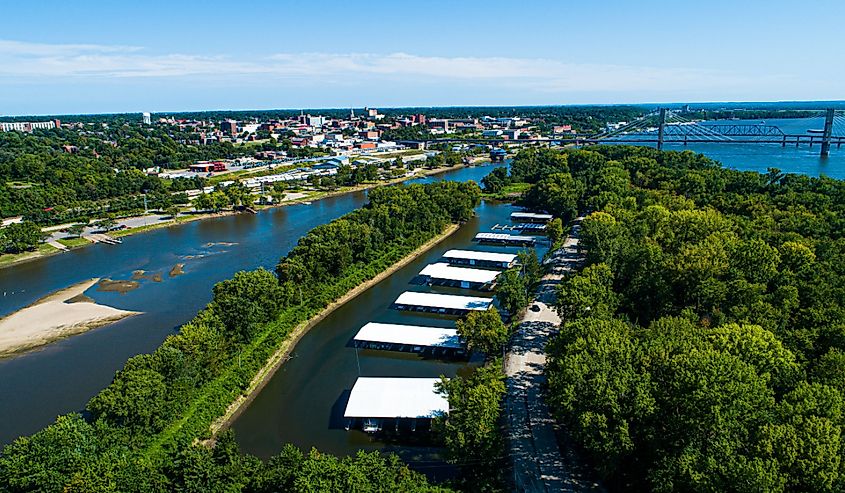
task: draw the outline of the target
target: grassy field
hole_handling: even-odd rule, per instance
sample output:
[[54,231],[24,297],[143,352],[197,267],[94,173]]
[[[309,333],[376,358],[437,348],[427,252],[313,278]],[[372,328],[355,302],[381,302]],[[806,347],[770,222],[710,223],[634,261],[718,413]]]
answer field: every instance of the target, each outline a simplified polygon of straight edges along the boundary
[[502,200],[508,200],[519,196],[527,190],[531,185],[527,183],[514,183],[504,187],[502,190],[496,193],[483,193],[482,197]]
[[63,245],[69,248],[73,248],[82,246],[86,245],[90,243],[90,241],[81,237],[76,238],[67,238],[59,239],[58,242]]
[[50,245],[43,243],[38,246],[35,250],[16,254],[4,254],[0,255],[0,268],[26,259],[33,258],[58,252],[58,249]]

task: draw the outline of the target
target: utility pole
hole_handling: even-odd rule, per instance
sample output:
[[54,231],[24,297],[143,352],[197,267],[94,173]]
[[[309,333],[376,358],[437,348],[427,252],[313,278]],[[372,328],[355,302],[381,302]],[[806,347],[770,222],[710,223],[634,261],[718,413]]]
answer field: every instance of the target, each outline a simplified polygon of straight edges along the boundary
[[657,150],[662,150],[664,141],[664,132],[666,117],[666,108],[660,108],[659,117],[658,137],[657,146]]
[[830,144],[834,119],[834,109],[829,107],[826,111],[824,128],[822,138],[820,157],[825,158],[829,157],[830,148]]

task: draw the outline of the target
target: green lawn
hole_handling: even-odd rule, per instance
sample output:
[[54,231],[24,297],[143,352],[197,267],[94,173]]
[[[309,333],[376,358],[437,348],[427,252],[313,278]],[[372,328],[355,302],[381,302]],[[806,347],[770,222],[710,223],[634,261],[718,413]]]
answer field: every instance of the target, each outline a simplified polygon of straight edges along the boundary
[[28,258],[32,258],[44,255],[48,255],[56,252],[59,250],[54,247],[45,243],[41,243],[35,250],[16,254],[0,254],[0,266],[6,266],[11,264]]
[[76,238],[67,238],[59,239],[58,242],[63,245],[69,248],[73,248],[88,245],[91,241],[81,237]]
[[514,183],[506,186],[500,191],[496,193],[484,193],[483,196],[487,198],[492,198],[502,200],[506,200],[517,197],[529,189],[531,185],[527,183]]

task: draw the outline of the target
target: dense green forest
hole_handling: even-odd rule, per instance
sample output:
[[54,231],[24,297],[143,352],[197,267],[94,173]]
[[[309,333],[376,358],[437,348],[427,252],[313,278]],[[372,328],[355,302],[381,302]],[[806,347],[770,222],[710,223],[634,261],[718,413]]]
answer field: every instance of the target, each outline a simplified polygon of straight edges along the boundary
[[368,454],[343,460],[313,452],[304,456],[290,446],[266,463],[240,453],[231,437],[224,434],[212,450],[195,444],[198,439],[209,438],[210,426],[247,387],[256,373],[289,335],[292,330],[351,289],[373,277],[445,229],[448,224],[468,220],[479,201],[480,189],[473,183],[438,182],[433,184],[386,187],[371,190],[368,205],[309,232],[276,267],[277,275],[262,269],[241,273],[214,286],[212,302],[175,335],[169,336],[155,352],[132,357],[107,388],[91,399],[83,413],[59,417],[55,423],[32,436],[20,438],[0,451],[0,491],[144,492],[149,491],[432,491],[424,477],[408,470],[394,458]]
[[283,150],[295,157],[309,157],[321,152],[310,148],[292,148],[289,139],[271,140],[258,146],[237,146],[227,141],[196,145],[199,134],[168,125],[143,126],[107,119],[107,123],[86,124],[76,129],[35,130],[30,134],[18,132],[0,132],[0,217],[23,215],[27,219],[43,225],[77,221],[105,215],[124,215],[144,210],[144,193],[150,209],[165,209],[175,204],[187,204],[187,197],[177,192],[205,187],[208,183],[202,177],[166,179],[144,173],[144,169],[153,167],[181,169],[197,161],[251,156],[258,150]]
[[[143,169],[155,166],[170,168],[183,167],[197,160],[237,157],[245,153],[228,142],[199,146],[185,144],[171,137],[190,139],[190,134],[173,133],[173,129],[124,125],[106,127],[98,125],[81,130],[37,130],[30,134],[15,132],[0,132],[0,217],[23,215],[42,224],[86,218],[99,213],[143,210],[142,193],[146,193],[149,207],[165,208],[175,203],[184,203],[187,199],[171,193],[202,186],[203,179],[187,179],[165,180],[143,173]],[[64,146],[72,146],[75,152],[67,152]]]
[[565,280],[558,289],[559,310],[565,322],[550,348],[549,384],[552,409],[609,487],[615,491],[845,491],[845,189],[845,181],[780,173],[774,169],[765,174],[724,169],[706,157],[689,152],[662,152],[642,147],[605,146],[584,150],[530,150],[519,153],[508,176],[499,173],[484,180],[493,189],[516,181],[533,183],[521,202],[571,219],[577,210],[592,211],[582,224],[582,244],[588,251],[588,266]]

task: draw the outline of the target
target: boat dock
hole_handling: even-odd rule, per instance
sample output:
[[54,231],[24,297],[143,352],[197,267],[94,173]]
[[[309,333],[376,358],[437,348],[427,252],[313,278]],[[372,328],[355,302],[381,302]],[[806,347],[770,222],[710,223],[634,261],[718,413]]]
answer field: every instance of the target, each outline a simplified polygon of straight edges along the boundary
[[534,246],[536,243],[536,238],[532,236],[526,236],[512,235],[500,233],[479,233],[475,236],[474,241],[485,243],[489,243],[513,246]]
[[362,327],[353,339],[353,344],[359,348],[428,354],[435,356],[448,355],[452,356],[465,354],[465,348],[457,333],[457,329],[409,325],[390,324],[370,322]]
[[454,315],[464,315],[472,311],[483,311],[489,309],[492,305],[492,299],[488,298],[442,294],[407,291],[399,296],[393,304],[393,307],[398,310],[415,311]]
[[448,398],[444,395],[437,393],[436,388],[440,378],[364,377],[359,377],[353,387],[345,409],[346,429],[351,428],[355,423],[360,421],[363,431],[372,433],[382,430],[384,419],[395,419],[397,429],[400,419],[412,419],[412,431],[416,426],[416,420],[430,420],[434,417],[447,414],[449,409]]
[[122,240],[113,237],[106,234],[97,233],[84,236],[88,240],[95,243],[103,243],[113,245],[121,244]]
[[545,224],[553,219],[553,216],[550,214],[541,213],[523,212],[513,212],[510,216],[511,220],[516,221],[522,222],[537,223],[541,223]]
[[500,272],[491,270],[479,269],[460,267],[456,267],[444,262],[429,264],[420,273],[427,283],[475,290],[489,289],[494,283]]
[[470,250],[464,250],[452,249],[443,254],[442,259],[453,265],[465,265],[501,269],[508,269],[514,265],[518,255],[511,254]]
[[490,228],[494,231],[496,230],[507,231],[514,231],[523,232],[527,231],[538,232],[545,231],[547,227],[546,224],[536,223],[521,223],[513,225],[501,225],[497,224]]

